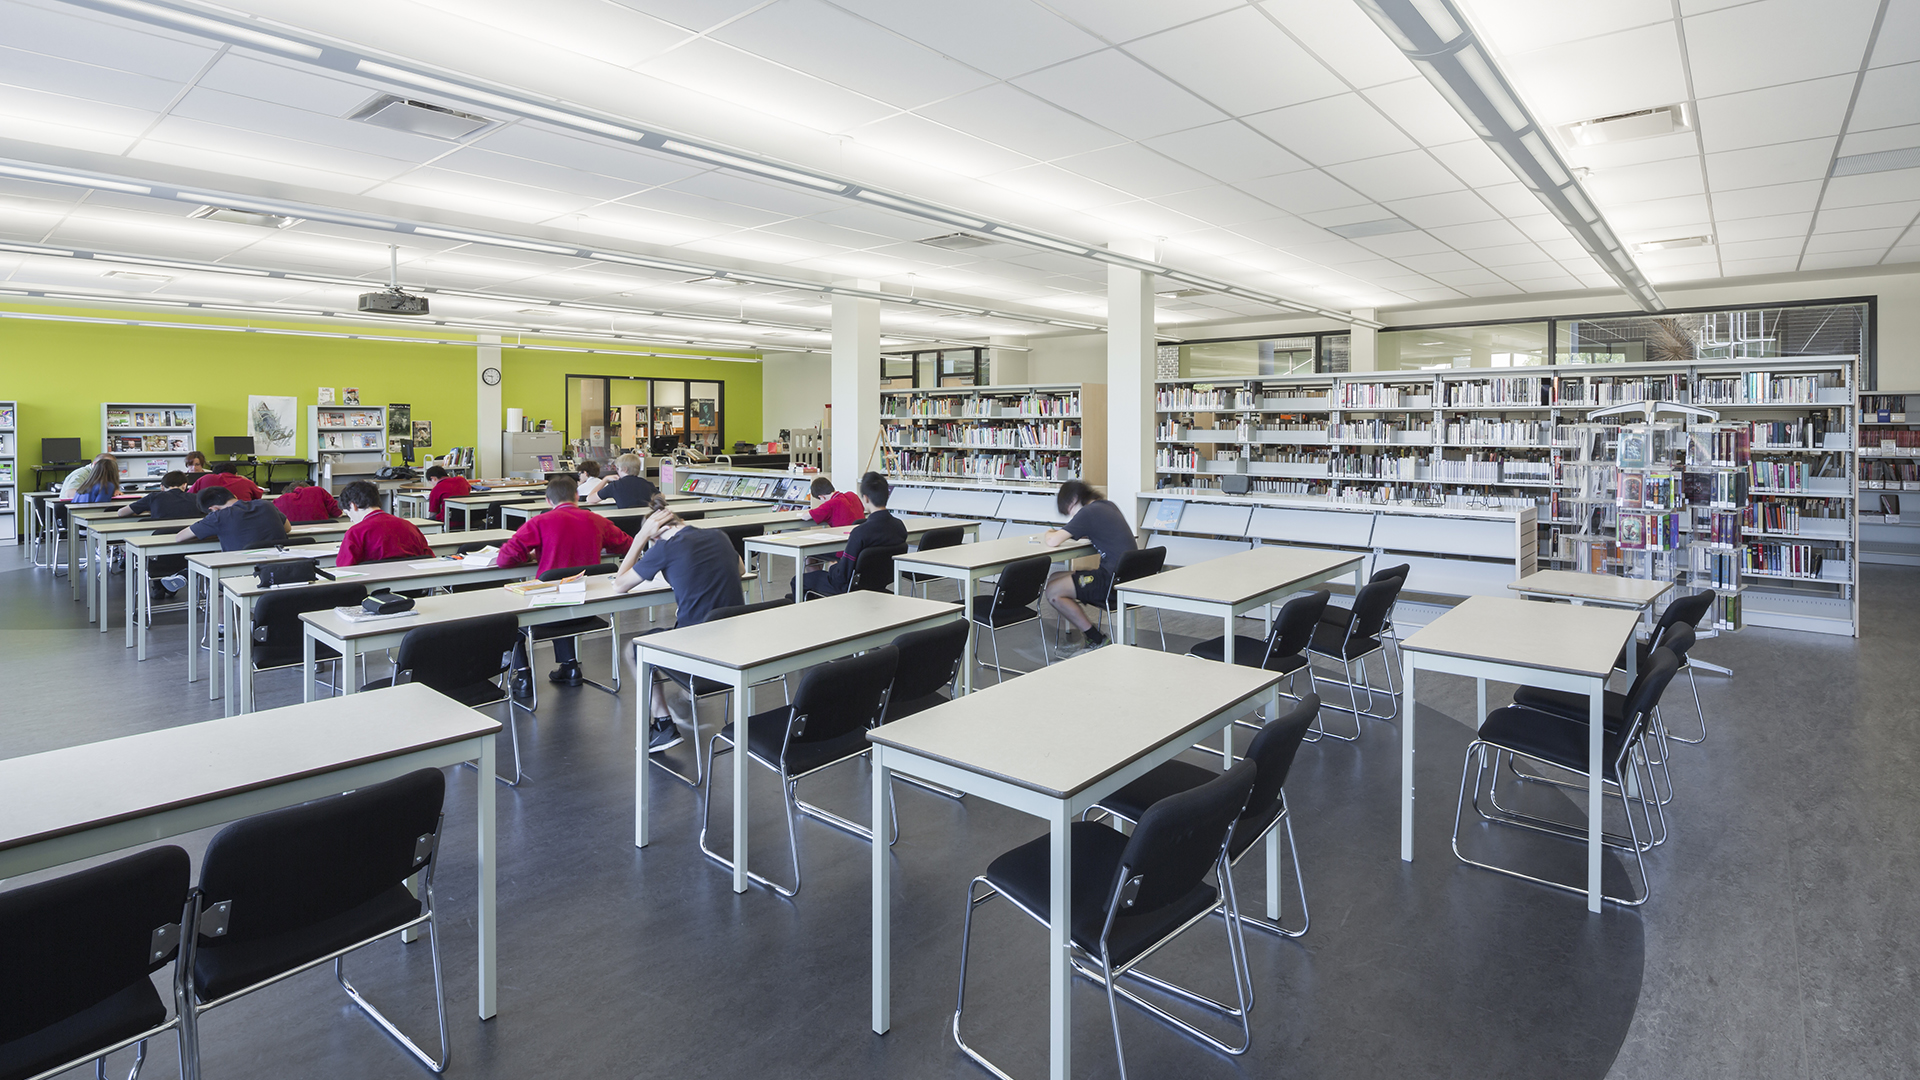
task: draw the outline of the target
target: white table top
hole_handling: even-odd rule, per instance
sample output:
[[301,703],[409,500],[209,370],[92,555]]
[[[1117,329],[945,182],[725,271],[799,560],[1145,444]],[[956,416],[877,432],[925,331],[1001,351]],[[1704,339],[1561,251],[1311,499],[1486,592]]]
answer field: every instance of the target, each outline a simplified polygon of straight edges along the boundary
[[240,575],[225,578],[222,589],[233,597],[250,598],[273,592],[295,591],[301,588],[339,584],[358,585],[373,589],[383,587],[418,589],[434,587],[434,579],[441,576],[486,571],[488,577],[503,581],[532,577],[537,570],[537,563],[527,563],[512,567],[472,564],[451,560],[421,558],[412,560],[364,564],[328,570],[337,577],[332,582],[323,577],[302,585],[260,586],[254,578]]
[[1446,612],[1400,643],[1404,652],[1423,652],[1603,678],[1610,674],[1625,644],[1631,639],[1640,617],[1636,610],[1532,603],[1515,598],[1474,596]]
[[1255,668],[1223,665],[1189,656],[1116,644],[1034,671],[872,730],[869,740],[990,776],[1057,798],[1067,798],[1142,757],[1201,720],[1270,689],[1283,676]]
[[1647,580],[1561,570],[1547,570],[1534,573],[1509,584],[1508,588],[1517,592],[1640,606],[1648,605],[1673,588],[1673,582]]
[[[187,555],[188,562],[214,570],[253,566],[266,562],[303,558],[317,558],[324,565],[331,565],[339,550],[339,544],[297,545],[287,549],[248,549],[230,552],[222,551],[201,552]],[[434,551],[451,550],[466,544],[478,543],[498,545],[513,536],[510,529],[426,533],[425,540]]]
[[949,613],[958,616],[961,610],[957,604],[869,591],[856,591],[651,635],[636,639],[649,653],[658,651],[691,658],[738,670],[750,668],[843,641],[908,626]]
[[349,640],[390,634],[432,624],[503,613],[521,614],[536,609],[548,619],[557,621],[597,613],[598,607],[630,596],[638,607],[647,602],[663,602],[671,597],[671,589],[663,583],[644,583],[625,594],[612,589],[612,575],[587,577],[586,606],[533,607],[528,597],[502,588],[437,595],[417,599],[413,613],[403,618],[348,622],[330,610],[301,613],[300,619],[327,635],[329,639]]
[[1322,551],[1266,545],[1208,560],[1117,585],[1117,589],[1132,595],[1159,596],[1225,604],[1246,603],[1299,581],[1332,573],[1359,563],[1364,556],[1355,553]]
[[792,510],[714,518],[705,518],[687,523],[695,528],[704,526],[733,528],[759,526],[766,527],[790,525],[805,526],[813,524],[804,510]]
[[1070,539],[1059,546],[1050,548],[1039,541],[1040,533],[1026,537],[1012,537],[939,549],[929,552],[913,552],[895,557],[896,567],[904,567],[918,571],[931,567],[958,569],[973,569],[1015,561],[1037,555],[1046,555],[1056,560],[1069,559],[1094,552],[1093,546],[1087,541]]
[[496,733],[501,722],[416,683],[161,730],[0,761],[0,851],[330,771]]
[[[144,526],[138,533],[125,530],[101,530],[103,534],[141,548],[163,548],[177,544],[181,546],[212,544],[218,546],[218,539],[176,541],[177,529],[171,534],[159,534],[158,530],[176,524],[182,529],[192,524],[192,519],[181,519],[176,522],[128,522]],[[344,521],[295,524],[291,536],[308,536],[338,540],[350,526]],[[408,518],[428,537],[430,545],[442,535],[440,522],[434,519]],[[297,545],[285,553],[286,557],[314,557],[310,549],[325,545]],[[245,549],[245,553],[257,558],[261,555],[277,553],[275,548]],[[449,535],[463,543],[470,533],[456,533]],[[332,548],[337,553],[337,544]]]
[[[758,548],[781,547],[808,548],[825,544],[844,544],[856,526],[842,526],[838,527],[817,526],[810,528],[749,538]],[[976,521],[935,517],[914,516],[898,518],[905,525],[909,541],[941,528],[977,526]],[[715,525],[730,526],[739,523],[737,518],[716,519]]]

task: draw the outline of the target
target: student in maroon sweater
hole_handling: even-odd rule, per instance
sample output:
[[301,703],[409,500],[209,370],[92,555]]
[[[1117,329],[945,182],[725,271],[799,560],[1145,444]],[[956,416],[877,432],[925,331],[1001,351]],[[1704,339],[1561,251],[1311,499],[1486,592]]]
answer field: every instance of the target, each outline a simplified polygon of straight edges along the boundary
[[471,484],[465,477],[449,475],[443,467],[437,465],[427,468],[425,478],[432,483],[427,504],[430,517],[444,521],[443,511],[445,500],[449,498],[463,498],[471,494]]
[[[601,562],[602,552],[622,557],[633,539],[603,516],[577,506],[578,482],[571,476],[561,475],[549,481],[544,492],[551,509],[527,520],[501,548],[495,564],[507,568],[538,559],[538,572],[544,574],[553,569],[596,566]],[[578,686],[582,680],[573,639],[556,639],[553,644],[558,667],[548,675],[551,682]],[[523,646],[516,646],[515,671],[531,668]],[[521,675],[515,674],[515,692],[531,688],[520,685]]]
[[229,461],[223,461],[213,465],[213,472],[202,474],[187,490],[194,495],[212,486],[226,487],[237,500],[248,501],[259,498],[266,493],[251,480],[238,474],[236,463]]
[[354,481],[342,490],[340,499],[352,524],[342,537],[336,562],[339,567],[404,558],[433,558],[433,551],[418,528],[406,519],[393,516],[380,509],[379,493],[375,485],[366,481]]
[[341,508],[333,496],[324,489],[304,480],[296,480],[284,493],[274,499],[274,504],[292,523],[302,523],[330,521],[341,516]]

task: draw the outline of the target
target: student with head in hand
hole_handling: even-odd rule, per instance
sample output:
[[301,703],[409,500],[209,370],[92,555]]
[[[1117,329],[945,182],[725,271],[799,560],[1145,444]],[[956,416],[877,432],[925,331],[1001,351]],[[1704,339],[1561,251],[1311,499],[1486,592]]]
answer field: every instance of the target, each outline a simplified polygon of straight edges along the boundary
[[291,531],[291,524],[279,509],[267,500],[239,500],[224,486],[213,486],[198,493],[197,500],[205,515],[178,533],[175,537],[181,541],[218,539],[224,552],[274,546],[284,541]]
[[430,517],[444,521],[444,503],[448,498],[459,499],[470,495],[472,490],[470,482],[464,477],[450,474],[443,466],[433,465],[426,470],[425,477],[432,485],[429,492],[427,505]]
[[334,497],[323,488],[303,479],[293,482],[286,491],[272,501],[293,523],[304,523],[330,521],[341,516],[341,507]]
[[1058,512],[1070,518],[1064,527],[1046,531],[1041,540],[1047,547],[1057,547],[1071,539],[1087,539],[1101,556],[1096,570],[1059,572],[1050,575],[1045,595],[1064,619],[1083,633],[1084,644],[1069,644],[1060,651],[1067,656],[1107,645],[1109,637],[1095,627],[1081,605],[1104,605],[1122,555],[1139,547],[1132,526],[1125,514],[1097,489],[1078,479],[1062,483],[1056,498]]
[[340,567],[405,558],[433,558],[433,552],[421,531],[410,521],[387,513],[381,509],[378,489],[373,483],[363,480],[350,483],[341,491],[340,500],[351,523],[342,538],[335,564]]
[[87,463],[72,470],[61,481],[59,499],[64,500],[72,500],[83,484],[95,471],[102,460],[115,460],[110,453],[102,453]]
[[583,502],[590,505],[611,502],[619,509],[648,507],[659,489],[645,477],[644,457],[633,453],[619,455],[614,464],[617,476],[588,497],[583,498]]
[[836,492],[830,479],[824,476],[816,476],[811,484],[808,502],[811,521],[833,527],[839,527],[857,524],[866,514],[857,494],[849,491]]
[[[533,516],[502,545],[495,564],[501,567],[517,566],[538,558],[538,572],[542,575],[552,570],[599,565],[603,553],[625,555],[633,539],[601,515],[582,509],[577,504],[578,485],[574,478],[563,474],[547,482],[545,494],[551,510]],[[558,666],[548,675],[551,682],[578,686],[582,680],[573,639],[554,639],[554,652]],[[523,645],[515,648],[515,692],[530,696],[532,687],[521,680],[532,677]]]

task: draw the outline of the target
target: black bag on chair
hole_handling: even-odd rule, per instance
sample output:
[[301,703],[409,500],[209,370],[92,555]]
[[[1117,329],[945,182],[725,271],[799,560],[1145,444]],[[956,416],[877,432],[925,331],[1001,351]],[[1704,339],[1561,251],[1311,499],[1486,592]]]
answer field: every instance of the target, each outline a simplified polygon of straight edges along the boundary
[[320,568],[317,560],[312,558],[277,560],[255,566],[256,583],[262,587],[312,583],[317,579],[336,580],[334,575]]

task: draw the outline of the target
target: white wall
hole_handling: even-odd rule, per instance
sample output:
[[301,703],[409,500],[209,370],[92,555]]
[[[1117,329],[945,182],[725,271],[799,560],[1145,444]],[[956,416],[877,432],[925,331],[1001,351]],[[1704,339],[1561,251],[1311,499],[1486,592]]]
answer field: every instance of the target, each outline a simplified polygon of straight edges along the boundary
[[812,428],[820,424],[831,393],[831,359],[829,355],[818,353],[765,353],[762,365],[763,391],[763,416],[762,427],[766,440],[776,439],[780,429]]
[[1106,383],[1106,361],[1107,339],[1103,332],[1052,337],[1030,337],[1027,342],[1029,348],[1026,381],[1033,384],[1064,383]]

